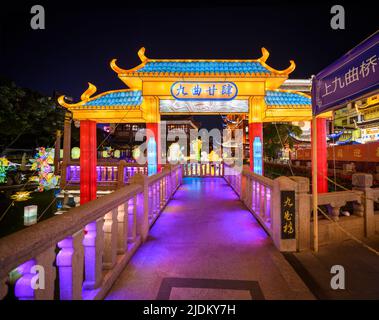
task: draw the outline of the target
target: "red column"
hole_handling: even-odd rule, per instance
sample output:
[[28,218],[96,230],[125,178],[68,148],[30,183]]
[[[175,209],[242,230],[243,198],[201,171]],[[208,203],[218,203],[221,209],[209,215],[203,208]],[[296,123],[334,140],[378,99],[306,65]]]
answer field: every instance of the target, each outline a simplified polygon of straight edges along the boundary
[[[160,172],[161,168],[161,142],[160,127],[160,123],[146,123],[146,129],[150,130],[153,135],[156,142],[157,148],[157,171]],[[151,136],[150,132],[147,132],[147,138],[146,142],[148,141]]]
[[97,160],[97,152],[96,129],[96,121],[85,120],[80,122],[80,203],[83,204],[92,200],[96,199],[97,183],[97,174],[96,170]]
[[249,150],[250,160],[250,170],[254,172],[254,149],[253,145],[255,137],[259,137],[262,145],[261,151],[262,157],[262,176],[263,174],[263,123],[249,123],[249,142],[250,146]]
[[327,143],[326,134],[327,130],[326,125],[326,118],[316,118],[317,124],[317,189],[318,193],[328,192],[327,167]]

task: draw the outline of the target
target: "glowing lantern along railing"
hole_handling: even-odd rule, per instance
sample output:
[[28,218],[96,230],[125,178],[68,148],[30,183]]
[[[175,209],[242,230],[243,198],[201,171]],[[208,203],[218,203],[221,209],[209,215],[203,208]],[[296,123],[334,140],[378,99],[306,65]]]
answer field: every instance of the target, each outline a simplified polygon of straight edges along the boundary
[[[150,227],[181,183],[182,177],[182,171],[180,166],[167,166],[159,173],[150,177],[137,173],[132,179],[131,184],[123,187],[110,194],[71,209],[69,214],[58,215],[22,230],[0,239],[0,300],[7,295],[8,286],[14,286],[15,298],[22,299],[30,299],[49,300],[57,296],[61,299],[67,300],[74,299],[99,299],[103,298],[138,248],[147,238]],[[35,278],[34,269],[42,267],[45,289],[32,288]],[[56,285],[57,272],[59,276],[59,281]],[[42,277],[42,272],[37,274]]]

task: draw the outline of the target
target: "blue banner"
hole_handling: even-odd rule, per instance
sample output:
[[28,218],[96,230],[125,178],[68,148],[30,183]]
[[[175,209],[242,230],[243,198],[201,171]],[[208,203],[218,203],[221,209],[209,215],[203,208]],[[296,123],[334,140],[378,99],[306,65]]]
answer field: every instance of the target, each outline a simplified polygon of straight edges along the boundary
[[379,90],[379,30],[377,32],[354,48],[347,53],[338,60],[320,72],[313,78],[312,87],[312,107],[314,115],[333,110],[353,100],[374,92]]

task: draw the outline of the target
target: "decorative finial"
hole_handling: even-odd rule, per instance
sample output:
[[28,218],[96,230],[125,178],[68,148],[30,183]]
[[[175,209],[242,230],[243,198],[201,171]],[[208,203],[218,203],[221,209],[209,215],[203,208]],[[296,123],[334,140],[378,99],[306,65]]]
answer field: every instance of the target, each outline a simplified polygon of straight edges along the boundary
[[270,54],[268,50],[266,48],[262,47],[261,50],[262,54],[261,58],[258,59],[262,62],[266,62]]
[[84,92],[83,93],[81,96],[81,100],[84,101],[88,100],[97,90],[96,86],[92,84],[89,81],[88,83],[88,89]]
[[145,56],[145,47],[141,47],[139,51],[138,50],[138,55],[141,61],[141,62],[145,62],[149,59]]

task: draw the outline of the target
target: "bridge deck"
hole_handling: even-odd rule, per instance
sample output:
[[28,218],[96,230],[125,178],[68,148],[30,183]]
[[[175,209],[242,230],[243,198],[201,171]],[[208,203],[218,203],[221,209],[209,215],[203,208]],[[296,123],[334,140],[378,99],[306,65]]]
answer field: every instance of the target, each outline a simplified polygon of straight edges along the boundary
[[139,249],[108,294],[107,299],[262,299],[313,299],[312,295],[292,268],[274,246],[270,238],[238,198],[223,178],[185,178],[182,184],[151,230],[148,240]]

